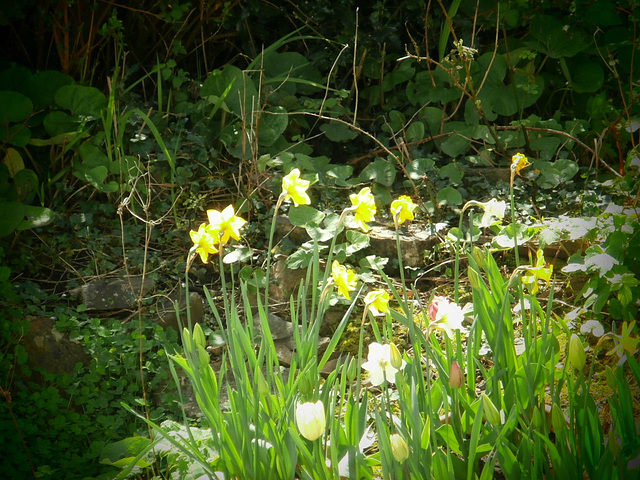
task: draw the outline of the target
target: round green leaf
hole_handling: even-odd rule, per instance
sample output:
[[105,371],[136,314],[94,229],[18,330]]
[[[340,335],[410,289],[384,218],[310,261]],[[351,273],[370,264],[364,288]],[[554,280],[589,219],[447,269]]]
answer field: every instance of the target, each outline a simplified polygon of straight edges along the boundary
[[28,97],[21,93],[16,91],[6,91],[0,91],[0,124],[6,125],[10,123],[16,123],[25,121],[33,111],[33,103]]
[[7,236],[17,229],[24,217],[25,205],[20,202],[0,202],[0,237]]
[[438,204],[458,205],[462,204],[462,196],[458,190],[452,187],[446,187],[438,191],[436,199]]
[[292,207],[289,212],[289,219],[291,223],[295,226],[303,226],[311,224],[319,225],[324,217],[324,213],[319,211],[311,206],[301,205],[296,207]]
[[101,112],[107,105],[107,98],[101,91],[94,87],[83,86],[79,85],[66,85],[59,88],[56,92],[54,97],[56,104],[62,108],[70,110],[75,115],[81,115],[95,118],[99,118]]

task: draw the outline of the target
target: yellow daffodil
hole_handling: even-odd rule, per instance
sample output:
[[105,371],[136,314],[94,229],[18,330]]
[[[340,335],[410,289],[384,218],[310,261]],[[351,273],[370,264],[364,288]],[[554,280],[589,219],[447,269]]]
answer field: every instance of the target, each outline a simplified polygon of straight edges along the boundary
[[400,367],[396,368],[392,365],[391,350],[390,344],[381,345],[373,341],[369,346],[367,361],[362,364],[362,368],[369,372],[369,380],[373,386],[380,386],[385,380],[389,382],[395,383],[396,373],[406,366],[406,362],[402,360]]
[[235,215],[233,205],[229,205],[221,212],[214,210],[208,210],[207,213],[210,224],[209,229],[210,232],[217,232],[220,237],[220,244],[226,244],[230,238],[237,240],[241,239],[239,231],[247,221]]
[[204,223],[200,225],[197,231],[190,231],[190,235],[193,245],[197,247],[195,251],[199,254],[204,264],[208,262],[208,255],[217,253],[218,251],[215,245],[218,243],[218,239],[210,233]]
[[391,450],[394,458],[397,462],[402,463],[409,457],[409,448],[405,440],[400,434],[395,433],[390,435]]
[[527,157],[521,153],[517,153],[512,157],[512,161],[511,168],[516,175],[520,175],[521,170],[530,164]]
[[403,223],[408,220],[410,221],[414,220],[414,213],[413,213],[417,206],[408,195],[401,195],[397,200],[392,201],[390,209],[394,221],[397,225],[401,225]]
[[359,228],[365,232],[369,231],[369,227],[366,222],[369,222],[373,220],[376,212],[376,207],[374,198],[369,187],[365,187],[357,194],[351,194],[350,198],[352,205],[351,209],[355,211],[355,221]]
[[637,352],[640,339],[638,336],[632,336],[632,333],[636,324],[635,320],[630,323],[625,321],[622,326],[622,331],[621,335],[613,334],[608,334],[605,336],[613,336],[616,344],[614,348],[606,353],[609,355],[616,353],[621,358],[628,355],[634,356]]
[[316,403],[308,402],[297,405],[295,413],[296,423],[301,435],[311,441],[318,439],[324,432],[326,425],[325,411],[322,401],[318,400]]
[[308,205],[311,203],[309,197],[306,192],[310,184],[310,181],[301,179],[300,176],[300,170],[296,168],[283,178],[282,185],[282,191],[284,195],[284,201],[291,199],[296,206],[301,205]]
[[372,291],[367,294],[364,299],[365,304],[367,305],[370,312],[375,316],[377,316],[385,313],[389,313],[389,308],[388,304],[390,298],[389,293],[383,290],[375,290],[377,291]]
[[528,273],[522,276],[522,282],[529,286],[530,291],[533,295],[539,291],[538,280],[542,280],[549,284],[553,270],[553,265],[545,266],[545,261],[542,250],[537,250],[537,258],[535,267],[528,266],[524,267]]
[[348,300],[350,300],[350,291],[354,290],[357,284],[357,280],[355,272],[342,265],[335,259],[332,263],[332,277],[338,289],[338,292]]

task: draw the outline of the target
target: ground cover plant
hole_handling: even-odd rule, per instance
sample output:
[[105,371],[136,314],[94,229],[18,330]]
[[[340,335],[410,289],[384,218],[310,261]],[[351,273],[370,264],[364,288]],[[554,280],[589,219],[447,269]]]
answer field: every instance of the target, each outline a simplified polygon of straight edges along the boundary
[[[347,0],[283,6],[258,1],[205,4],[142,1],[139,8],[96,2],[65,2],[33,11],[30,2],[16,2],[0,22],[30,56],[4,50],[0,74],[0,239],[2,450],[9,453],[3,475],[52,478],[635,478],[640,468],[638,330],[640,287],[638,223],[638,61],[635,2],[548,2],[537,7],[516,2],[375,2],[359,9]],[[84,283],[113,278],[143,278],[125,309],[97,310],[78,290]],[[292,322],[291,351],[285,362],[270,323],[274,312]],[[68,347],[59,357],[78,358],[65,368],[36,362],[43,342]],[[274,301],[281,265],[301,279],[278,305]],[[426,231],[433,241],[416,254],[406,251]],[[175,329],[160,321],[176,300]],[[379,232],[388,232],[392,247],[380,252]],[[43,55],[49,34],[58,57]]]

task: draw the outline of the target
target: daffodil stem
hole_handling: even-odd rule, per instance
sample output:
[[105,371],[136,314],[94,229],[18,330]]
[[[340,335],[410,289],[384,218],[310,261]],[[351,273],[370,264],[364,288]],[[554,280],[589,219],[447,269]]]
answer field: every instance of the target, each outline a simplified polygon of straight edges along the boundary
[[264,307],[268,313],[269,305],[270,281],[271,264],[272,256],[273,241],[276,225],[278,212],[284,200],[284,196],[282,193],[278,198],[277,202],[275,206],[270,229],[266,263],[265,280]]
[[511,210],[513,231],[514,239],[514,251],[516,268],[520,266],[520,262],[518,244],[518,225],[516,217],[515,203],[514,198],[514,179],[512,174],[510,185],[510,206]]

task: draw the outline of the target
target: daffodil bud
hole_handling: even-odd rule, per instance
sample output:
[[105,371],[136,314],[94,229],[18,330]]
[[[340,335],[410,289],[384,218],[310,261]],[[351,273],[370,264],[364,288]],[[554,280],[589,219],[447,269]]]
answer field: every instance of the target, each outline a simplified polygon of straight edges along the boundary
[[266,395],[270,393],[270,390],[263,373],[260,369],[256,369],[255,378],[256,386],[258,393],[262,395]]
[[486,418],[488,422],[495,426],[501,425],[500,413],[494,404],[491,400],[487,395],[483,393],[481,397],[483,404],[483,410]]
[[586,363],[586,356],[582,342],[576,334],[572,334],[569,343],[569,352],[568,354],[569,362],[574,368],[578,370],[582,370]]
[[298,388],[299,392],[303,395],[309,395],[314,390],[315,386],[315,382],[311,378],[310,374],[308,372],[303,374],[299,381]]
[[206,339],[203,331],[202,328],[199,323],[196,323],[193,329],[193,340],[196,345],[196,346],[200,346],[204,348],[206,347]]
[[348,380],[350,381],[354,381],[359,371],[359,367],[358,362],[355,357],[350,357],[347,361],[346,369],[345,372]]
[[297,405],[295,413],[296,423],[299,431],[302,436],[311,441],[318,439],[324,432],[326,425],[326,421],[324,407],[322,402],[320,400],[314,403],[310,402],[303,403]]
[[394,343],[390,343],[390,363],[392,367],[399,370],[401,368],[403,359],[401,354],[397,347]]
[[394,459],[400,463],[404,462],[408,458],[409,454],[409,448],[406,442],[403,437],[399,434],[395,433],[390,435],[390,439],[391,449]]
[[449,386],[453,388],[461,388],[464,383],[464,375],[457,361],[453,361],[450,368],[449,377]]

